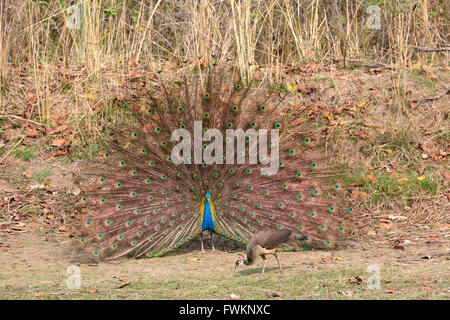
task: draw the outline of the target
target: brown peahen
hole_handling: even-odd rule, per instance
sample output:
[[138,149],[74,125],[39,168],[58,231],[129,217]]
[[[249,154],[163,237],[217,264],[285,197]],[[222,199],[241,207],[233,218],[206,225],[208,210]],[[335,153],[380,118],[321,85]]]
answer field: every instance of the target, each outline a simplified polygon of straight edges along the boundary
[[[258,257],[262,258],[264,262],[262,270],[262,275],[264,275],[267,260],[266,259],[266,255],[273,255],[277,261],[279,268],[281,274],[282,268],[279,260],[278,255],[277,247],[289,240],[293,235],[291,231],[286,229],[278,230],[274,229],[270,230],[261,231],[255,234],[249,242],[247,246],[246,255],[246,259],[238,259],[235,264],[236,271],[238,267],[244,265],[251,265],[255,262]],[[298,236],[295,240],[305,240],[306,236]]]
[[84,223],[85,229],[80,242],[96,257],[109,259],[125,256],[144,256],[153,257],[179,247],[206,231],[246,244],[260,230],[289,230],[306,245],[333,248],[339,237],[347,233],[346,220],[353,210],[344,204],[339,184],[335,182],[343,174],[331,165],[332,156],[323,156],[324,137],[318,122],[303,121],[296,109],[284,98],[290,94],[275,94],[266,91],[263,85],[243,85],[235,69],[212,66],[206,70],[190,72],[176,79],[158,80],[149,93],[150,104],[130,110],[133,118],[124,130],[118,125],[113,127],[107,150],[85,172],[95,177],[95,181],[84,189],[80,201],[86,212]]

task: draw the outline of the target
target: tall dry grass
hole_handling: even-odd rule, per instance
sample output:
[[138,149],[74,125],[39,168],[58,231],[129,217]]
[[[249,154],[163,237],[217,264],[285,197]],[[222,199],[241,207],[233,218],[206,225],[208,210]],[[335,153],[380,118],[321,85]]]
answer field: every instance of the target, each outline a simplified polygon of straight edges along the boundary
[[[252,80],[256,68],[263,68],[271,82],[280,80],[280,69],[287,64],[297,64],[303,61],[337,58],[369,59],[404,68],[418,61],[425,63],[448,62],[448,53],[424,53],[411,49],[411,46],[448,46],[448,17],[450,6],[449,1],[377,0],[272,0],[99,0],[50,0],[32,1],[0,0],[0,57],[2,90],[18,90],[23,96],[32,89],[38,102],[32,112],[42,122],[49,118],[57,99],[67,99],[72,93],[72,103],[90,110],[89,97],[103,90],[105,81],[112,83],[109,89],[119,86],[124,74],[128,73],[133,60],[151,70],[160,70],[169,63],[207,64],[212,61],[235,59],[245,82]],[[381,22],[380,29],[371,29],[366,25],[370,15],[367,11],[370,5],[378,5]],[[17,73],[17,67],[31,78],[22,88],[11,88],[10,76]],[[72,81],[68,90],[55,90],[55,82],[62,85],[61,71],[71,73],[78,81]],[[68,22],[73,21],[75,11],[68,8],[73,5],[79,9],[79,29],[68,28]]]

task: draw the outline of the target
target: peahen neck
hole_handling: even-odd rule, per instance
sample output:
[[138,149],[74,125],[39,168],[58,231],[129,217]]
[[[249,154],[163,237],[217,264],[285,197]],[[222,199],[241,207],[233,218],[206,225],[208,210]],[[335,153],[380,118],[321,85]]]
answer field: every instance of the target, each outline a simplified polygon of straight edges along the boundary
[[245,265],[251,265],[253,264],[255,259],[254,258],[253,256],[247,256],[247,258],[244,262]]

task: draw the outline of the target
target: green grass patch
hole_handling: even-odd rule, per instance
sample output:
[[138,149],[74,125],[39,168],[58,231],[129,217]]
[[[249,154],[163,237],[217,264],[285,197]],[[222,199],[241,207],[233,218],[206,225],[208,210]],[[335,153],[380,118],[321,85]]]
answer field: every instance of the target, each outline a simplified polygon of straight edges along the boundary
[[283,84],[276,84],[272,86],[269,89],[269,91],[277,93],[287,93],[288,91],[285,85]]
[[376,167],[381,165],[383,161],[394,157],[410,167],[416,165],[420,158],[420,154],[416,147],[419,144],[420,138],[417,134],[406,128],[398,128],[396,129],[390,130],[376,136],[372,143],[365,144],[360,147],[359,152],[366,157],[371,159],[371,166]]
[[14,149],[13,154],[18,158],[25,161],[29,161],[33,160],[36,156],[36,150],[35,152],[34,148],[28,147],[24,147],[26,148],[15,150]]
[[415,172],[409,172],[404,175],[395,178],[384,172],[370,173],[375,176],[375,181],[371,182],[361,176],[361,180],[363,183],[363,190],[370,195],[370,201],[375,204],[383,202],[390,198],[403,198],[416,196],[420,194],[436,195],[438,188],[438,183],[432,180],[433,179],[429,176],[418,177]]
[[[437,80],[429,79],[427,73],[423,71],[419,68],[412,68],[407,71],[406,77],[413,81],[414,84],[418,87],[426,87],[433,88]],[[400,78],[404,78],[403,74],[401,74]]]
[[45,183],[47,178],[50,176],[50,172],[47,168],[40,170],[35,173],[34,172],[33,178],[39,183]]

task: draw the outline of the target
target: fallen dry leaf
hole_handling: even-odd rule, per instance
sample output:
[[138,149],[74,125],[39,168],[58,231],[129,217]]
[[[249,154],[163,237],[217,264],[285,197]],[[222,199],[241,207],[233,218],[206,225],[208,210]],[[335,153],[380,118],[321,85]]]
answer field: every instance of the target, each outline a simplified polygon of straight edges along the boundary
[[51,144],[51,146],[58,147],[65,146],[63,145],[68,145],[69,143],[66,139],[62,138],[60,139],[55,139]]
[[52,133],[50,134],[54,134],[61,133],[67,130],[68,128],[69,127],[65,124],[59,126],[50,132]]
[[34,138],[39,136],[38,132],[35,126],[33,125],[29,125],[26,130],[26,133],[27,137],[31,137]]
[[94,293],[97,293],[97,290],[95,289],[88,289],[90,290],[85,290],[86,293],[92,293],[90,294]]
[[192,257],[189,257],[185,259],[188,261],[200,261],[200,258],[194,257],[190,258]]
[[350,187],[363,187],[363,183],[359,182],[354,183],[350,184]]
[[23,172],[23,176],[24,176],[29,179],[31,179],[33,176],[30,174],[25,172],[24,174]]
[[254,69],[254,79],[258,81],[261,81],[262,79],[263,78],[261,69],[258,67]]
[[25,100],[26,100],[31,104],[35,103],[37,100],[37,99],[36,95],[32,93],[28,93],[27,95],[26,93]]
[[69,159],[70,158],[72,157],[72,153],[70,147],[69,145],[69,147],[62,149],[56,151],[50,155],[44,158],[47,161],[59,156],[67,155]]
[[369,198],[369,194],[368,194],[365,192],[354,189],[350,192],[352,193],[352,197],[355,199],[363,200]]
[[383,223],[379,223],[379,228],[382,229],[389,230],[393,229],[393,226],[391,224]]

